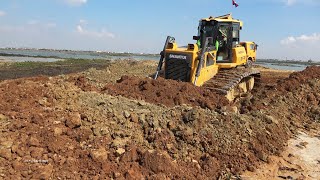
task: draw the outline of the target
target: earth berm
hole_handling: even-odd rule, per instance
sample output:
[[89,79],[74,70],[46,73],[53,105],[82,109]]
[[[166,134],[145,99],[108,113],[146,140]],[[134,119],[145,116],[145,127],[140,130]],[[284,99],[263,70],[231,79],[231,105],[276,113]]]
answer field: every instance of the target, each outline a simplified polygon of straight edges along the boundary
[[320,67],[312,66],[303,71],[295,73],[262,69],[262,80],[260,86],[250,93],[230,104],[222,96],[190,84],[163,79],[153,80],[149,77],[157,66],[154,61],[119,61],[111,63],[103,69],[97,70],[92,68],[83,72],[51,77],[41,76],[0,81],[0,177],[6,179],[137,179],[224,179],[239,175],[247,170],[254,171],[262,162],[269,162],[269,155],[279,155],[287,144],[288,139],[299,131],[319,130],[320,114]]

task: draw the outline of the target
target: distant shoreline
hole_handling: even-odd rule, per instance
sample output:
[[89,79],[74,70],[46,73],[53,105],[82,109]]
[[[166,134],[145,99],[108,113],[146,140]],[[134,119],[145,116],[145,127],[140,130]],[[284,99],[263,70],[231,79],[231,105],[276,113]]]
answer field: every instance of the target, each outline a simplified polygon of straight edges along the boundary
[[[133,56],[131,55],[138,56],[159,56],[159,54],[146,53],[142,53],[124,52],[117,52],[105,51],[81,50],[75,50],[57,49],[47,49],[43,48],[39,49],[35,48],[0,48],[0,50],[5,50],[30,51],[42,51],[57,52],[61,52],[78,53],[91,53],[106,54],[112,56],[118,56],[116,55],[123,56]],[[6,54],[5,52],[4,54]]]
[[[39,51],[39,53],[45,52],[60,53],[82,54],[88,54],[94,56],[98,56],[123,57],[129,57],[133,56],[138,57],[152,57],[152,59],[157,60],[155,59],[160,58],[160,54],[142,53],[120,52],[97,51],[90,51],[74,50],[70,50],[60,49],[62,50],[54,49],[47,49],[43,48],[39,49],[33,48],[0,48],[0,56],[15,57],[22,57],[43,58],[53,58],[60,59],[65,57],[50,55],[29,55],[22,53],[27,51],[34,52]],[[274,64],[279,65],[283,64],[283,66],[287,66],[288,64],[305,65],[320,65],[320,59],[319,61],[305,60],[292,60],[272,59],[257,59],[257,62],[266,63],[270,63]],[[4,51],[22,51],[21,53],[3,52]],[[74,59],[85,59],[83,58],[71,58]],[[89,59],[94,59],[92,58],[86,58]],[[70,59],[70,57],[67,58]]]
[[[5,62],[54,62],[64,60],[101,60],[142,60],[140,61],[149,60],[158,61],[160,58],[160,56],[156,54],[141,54],[125,52],[123,53],[108,52],[96,51],[81,51],[65,50],[43,49],[28,49],[0,48],[0,61]],[[256,63],[257,65],[261,65],[268,68],[284,70],[292,70],[299,71],[305,69],[307,66],[320,65],[320,62],[316,61],[307,61],[289,60],[267,59],[258,59]]]

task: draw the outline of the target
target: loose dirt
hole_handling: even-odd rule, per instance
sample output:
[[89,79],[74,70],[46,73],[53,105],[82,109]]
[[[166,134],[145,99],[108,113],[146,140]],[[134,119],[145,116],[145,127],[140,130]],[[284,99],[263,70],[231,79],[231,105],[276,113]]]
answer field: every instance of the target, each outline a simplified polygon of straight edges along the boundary
[[171,107],[177,105],[188,104],[194,106],[199,106],[203,108],[208,108],[212,110],[227,105],[228,103],[224,96],[220,95],[216,93],[201,87],[197,87],[191,84],[192,83],[179,82],[172,80],[166,80],[162,78],[159,78],[156,80],[150,78],[146,78],[142,79],[137,77],[132,77],[124,76],[119,80],[118,79],[117,84],[110,84],[106,85],[103,89],[106,93],[113,95],[120,95],[126,97],[145,101],[150,103],[157,104],[162,104]]
[[[156,67],[156,62],[122,61],[111,63],[108,67],[98,70],[93,68],[80,73],[50,77],[21,78],[14,80],[5,80],[0,83],[0,177],[4,179],[24,178],[29,179],[129,179],[224,179],[239,176],[246,170],[253,171],[262,163],[272,162],[271,155],[281,155],[289,139],[299,131],[319,130],[320,115],[319,106],[320,94],[319,67],[311,67],[302,72],[291,74],[283,71],[281,76],[278,71],[262,73],[261,86],[247,96],[232,103],[228,104],[219,96],[188,84],[162,79],[155,81],[146,77],[151,75]],[[287,83],[296,88],[287,88]]]
[[270,164],[263,164],[254,172],[247,172],[240,176],[245,180],[250,180],[261,179],[261,180],[274,179],[320,179],[320,150],[319,152],[320,140],[319,135],[312,133],[313,135],[300,132],[296,137],[289,140],[288,145],[284,152],[282,152],[280,156],[274,156],[270,157]]

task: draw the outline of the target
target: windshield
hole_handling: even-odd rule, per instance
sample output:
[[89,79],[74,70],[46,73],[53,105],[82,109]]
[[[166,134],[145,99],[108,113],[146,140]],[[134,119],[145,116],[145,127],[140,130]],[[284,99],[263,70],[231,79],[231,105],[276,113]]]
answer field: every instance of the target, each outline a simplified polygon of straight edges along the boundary
[[[201,49],[202,48],[202,44],[204,44],[205,39],[208,37],[212,37],[213,41],[214,42],[217,38],[216,36],[217,32],[216,34],[217,29],[215,23],[213,22],[200,22],[199,28],[198,35],[200,38],[199,42],[198,40],[198,46],[199,44]],[[214,46],[214,44],[209,44],[209,48],[211,46]]]
[[233,35],[229,33],[230,28],[230,24],[226,23],[219,23],[215,21],[211,21],[209,22],[205,21],[201,21],[199,27],[198,36],[200,37],[199,41],[196,43],[201,46],[199,47],[202,48],[202,45],[207,37],[211,37],[212,39],[213,44],[209,44],[209,48],[210,47],[216,46],[216,44],[217,40],[221,45],[226,44],[227,44],[228,39]]

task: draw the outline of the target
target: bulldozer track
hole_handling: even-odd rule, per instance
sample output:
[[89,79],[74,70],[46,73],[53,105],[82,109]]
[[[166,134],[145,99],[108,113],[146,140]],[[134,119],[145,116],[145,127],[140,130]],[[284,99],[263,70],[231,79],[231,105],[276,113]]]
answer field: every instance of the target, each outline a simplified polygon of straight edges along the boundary
[[203,86],[207,89],[215,91],[221,94],[226,94],[232,89],[236,87],[239,83],[245,81],[247,77],[248,78],[250,77],[254,77],[255,85],[255,86],[259,84],[260,80],[260,71],[257,70],[252,68],[236,68],[232,69],[226,69],[220,70],[218,74],[204,84]]

